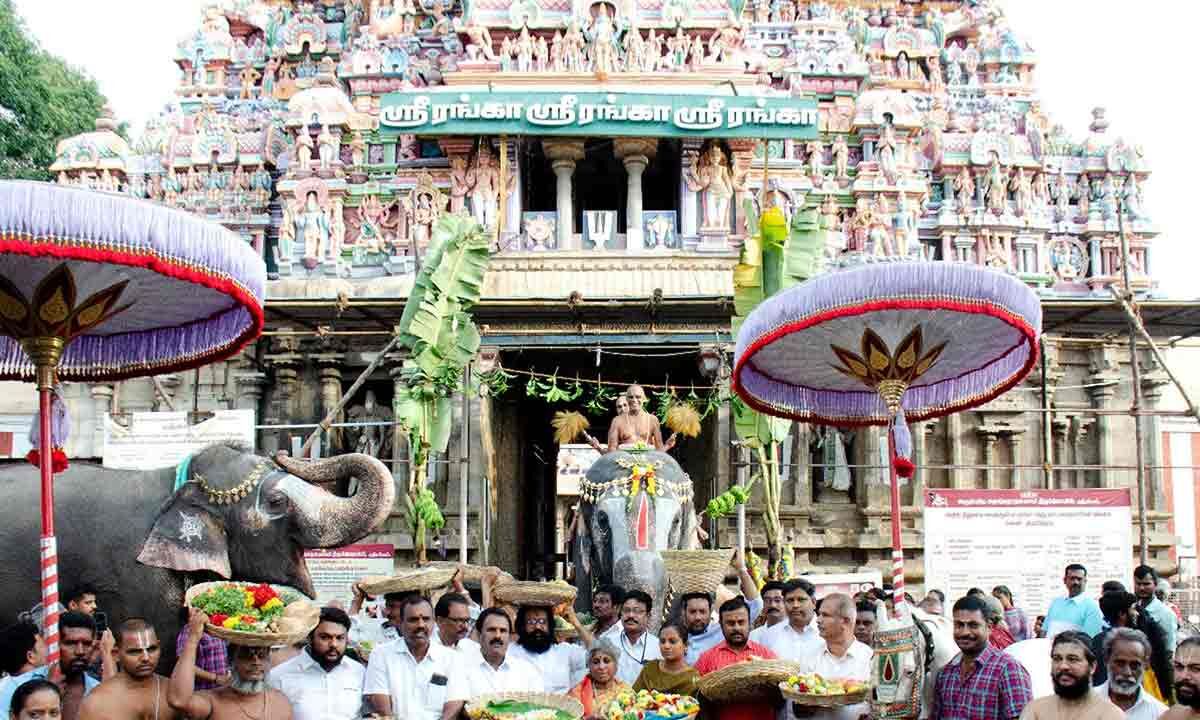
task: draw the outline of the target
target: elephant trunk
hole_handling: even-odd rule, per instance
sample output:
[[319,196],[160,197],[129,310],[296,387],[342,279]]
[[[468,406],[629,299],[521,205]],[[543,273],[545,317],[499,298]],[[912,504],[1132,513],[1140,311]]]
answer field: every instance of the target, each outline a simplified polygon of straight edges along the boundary
[[[287,490],[298,510],[296,522],[300,530],[302,543],[308,547],[338,547],[356,542],[383,524],[392,510],[396,494],[394,480],[385,465],[378,460],[365,454],[351,453],[313,462],[303,462],[278,454],[274,460],[286,471],[306,483],[295,483]],[[358,480],[357,492],[351,497],[340,497],[315,486],[348,481],[351,476]]]
[[648,619],[648,630],[655,634],[661,625],[665,612],[667,583],[665,571],[660,554],[653,551],[633,551],[617,559],[613,571],[613,582],[628,591],[635,589],[644,591],[650,595],[655,604]]

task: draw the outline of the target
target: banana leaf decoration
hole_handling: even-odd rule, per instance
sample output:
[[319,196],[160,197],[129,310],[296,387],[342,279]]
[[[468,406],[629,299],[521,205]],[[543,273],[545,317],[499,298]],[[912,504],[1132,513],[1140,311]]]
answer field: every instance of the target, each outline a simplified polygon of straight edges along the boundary
[[443,214],[435,225],[429,248],[404,309],[398,328],[402,344],[410,353],[401,371],[402,387],[398,390],[394,403],[395,417],[409,436],[410,472],[408,499],[409,513],[414,519],[415,546],[420,562],[425,560],[425,527],[413,509],[425,485],[429,452],[446,452],[451,434],[453,409],[450,392],[444,378],[456,378],[459,391],[464,370],[475,357],[481,342],[480,334],[470,314],[471,308],[479,302],[489,258],[489,242],[485,229],[473,220],[457,215]]
[[[747,316],[765,299],[786,288],[806,280],[817,273],[824,248],[825,236],[819,225],[816,209],[796,211],[789,226],[781,209],[769,206],[757,218],[752,200],[746,200],[747,235],[738,265],[734,269],[734,314],[732,325],[735,335]],[[756,453],[764,490],[764,519],[766,523],[769,555],[768,567],[778,572],[784,566],[779,561],[782,529],[779,518],[780,487],[778,450],[791,431],[791,421],[756,412],[735,396],[731,401],[734,427],[745,446]]]

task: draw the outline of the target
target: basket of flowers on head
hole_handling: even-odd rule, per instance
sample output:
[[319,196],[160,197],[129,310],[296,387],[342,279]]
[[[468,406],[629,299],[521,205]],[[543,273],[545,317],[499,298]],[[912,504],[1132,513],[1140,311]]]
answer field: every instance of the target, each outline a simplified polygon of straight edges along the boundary
[[307,636],[319,621],[319,608],[297,590],[284,586],[231,581],[199,583],[188,590],[185,597],[185,605],[204,612],[210,618],[205,628],[207,633],[232,644],[265,647],[294,644]]

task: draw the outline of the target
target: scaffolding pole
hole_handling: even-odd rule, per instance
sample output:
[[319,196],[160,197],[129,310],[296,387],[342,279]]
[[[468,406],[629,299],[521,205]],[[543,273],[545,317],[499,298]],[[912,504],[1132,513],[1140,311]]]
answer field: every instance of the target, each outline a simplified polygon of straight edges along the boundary
[[[1148,547],[1146,495],[1144,457],[1144,432],[1141,411],[1141,374],[1138,353],[1138,336],[1135,317],[1130,317],[1128,321],[1130,362],[1132,379],[1130,412],[1134,418],[1136,479],[1139,538],[1139,561],[1142,566],[1148,564]],[[1124,302],[1123,309],[1131,306],[1135,302],[1129,269],[1130,261],[1130,249],[1124,221],[1125,210],[1123,197],[1117,197],[1117,216],[1121,255]],[[1132,181],[1127,175],[1126,182]]]

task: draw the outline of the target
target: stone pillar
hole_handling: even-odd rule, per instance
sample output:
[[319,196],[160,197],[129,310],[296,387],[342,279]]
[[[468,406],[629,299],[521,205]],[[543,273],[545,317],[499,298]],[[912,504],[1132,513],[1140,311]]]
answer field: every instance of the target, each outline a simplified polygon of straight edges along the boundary
[[94,411],[94,416],[92,446],[91,456],[99,457],[103,455],[106,416],[113,411],[112,401],[114,396],[114,386],[110,384],[92,384],[90,388]]
[[995,489],[995,479],[994,466],[996,457],[995,446],[998,438],[996,434],[991,428],[984,426],[976,427],[976,432],[980,437],[983,444],[983,456],[985,487],[988,489]]
[[[334,353],[317,355],[311,358],[318,364],[319,372],[321,417],[322,419],[339,404],[342,397],[342,367],[344,360],[344,355]],[[326,450],[324,456],[331,456],[343,448],[341,428],[331,428],[324,436]],[[344,413],[339,413],[332,421],[336,423],[343,421]]]
[[657,140],[642,138],[616,138],[614,142],[614,152],[623,162],[627,172],[628,182],[627,193],[626,232],[626,248],[628,252],[637,253],[644,249],[642,175],[649,163],[655,156],[657,149]]
[[[1071,428],[1071,419],[1069,415],[1056,414],[1052,422],[1053,436],[1053,456],[1049,462],[1056,465],[1069,464],[1068,441]],[[1066,489],[1074,486],[1073,471],[1052,470],[1052,480],[1051,489]]]
[[[1147,466],[1146,479],[1147,486],[1151,491],[1147,498],[1148,509],[1165,511],[1169,508],[1168,501],[1163,492],[1162,473],[1161,467],[1163,463],[1161,417],[1156,415],[1148,415],[1142,417],[1144,433],[1145,447],[1144,461]],[[1152,356],[1145,356],[1142,366],[1142,388],[1143,410],[1150,411],[1158,409],[1165,387],[1171,385],[1170,379]]]
[[[698,207],[698,194],[690,189],[685,182],[681,182],[680,191],[680,223],[681,239],[688,239],[694,242],[698,235],[699,228]],[[704,141],[693,138],[687,138],[682,141],[681,163],[685,174],[699,159],[699,153]]]
[[[507,196],[500,199],[500,203],[507,203],[505,210],[505,225],[502,231],[502,246],[507,247],[508,242],[520,234],[523,208],[521,191],[523,172],[518,140],[510,139],[507,143],[507,165],[509,172],[509,177],[505,179]],[[499,160],[499,155],[497,150],[496,160],[498,168]]]
[[[271,398],[263,424],[272,425],[292,423],[296,415],[295,406],[299,394],[300,380],[300,372],[304,362],[304,356],[299,351],[298,341],[293,337],[284,337],[276,342],[275,352],[266,356],[274,379]],[[291,435],[302,435],[303,429],[266,431],[262,435],[264,449],[289,449],[287,438]]]
[[236,389],[235,404],[235,409],[249,409],[254,411],[257,419],[261,401],[268,383],[266,374],[252,369],[245,369],[234,372],[234,381]]
[[[1079,465],[1085,463],[1088,459],[1082,452],[1083,443],[1091,426],[1095,423],[1095,419],[1081,416],[1075,416],[1072,423],[1070,444],[1073,449],[1071,464]],[[1074,477],[1073,485],[1076,489],[1089,487],[1087,479],[1087,471],[1078,469],[1071,473]]]
[[948,487],[957,489],[966,488],[967,473],[959,467],[963,464],[962,415],[957,412],[946,417],[947,452],[948,478]]
[[1025,489],[1022,482],[1023,470],[1018,466],[1022,464],[1021,450],[1022,448],[1022,430],[1015,430],[1009,433],[1009,439],[1013,462],[1012,473],[1010,483],[1012,489]]
[[[1120,362],[1116,346],[1106,346],[1092,349],[1089,355],[1089,383],[1096,386],[1088,388],[1094,408],[1102,410],[1110,409],[1121,377]],[[1097,464],[1102,466],[1111,465],[1114,460],[1112,428],[1112,416],[1101,414],[1096,416],[1095,427],[1098,451]],[[1108,488],[1119,487],[1128,483],[1118,483],[1119,478],[1114,473],[1102,469],[1098,471],[1096,487]]]
[[581,249],[575,244],[574,233],[573,185],[572,176],[578,161],[584,158],[584,144],[582,140],[553,139],[544,139],[542,143],[545,154],[552,162],[552,168],[556,178],[556,201],[558,244],[558,250],[570,250]]

